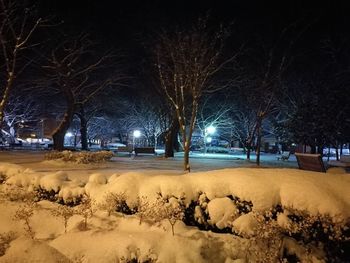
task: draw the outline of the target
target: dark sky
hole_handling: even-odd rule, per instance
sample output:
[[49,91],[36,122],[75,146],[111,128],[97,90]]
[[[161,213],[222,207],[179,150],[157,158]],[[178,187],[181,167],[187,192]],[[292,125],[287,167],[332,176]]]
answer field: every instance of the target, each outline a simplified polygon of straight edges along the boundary
[[247,35],[261,31],[272,32],[282,26],[300,19],[304,19],[305,23],[317,19],[318,24],[312,29],[316,32],[321,33],[328,30],[335,31],[347,29],[349,25],[349,9],[344,1],[301,1],[296,0],[274,1],[233,0],[229,1],[215,1],[179,0],[175,1],[155,0],[145,0],[141,1],[131,0],[122,1],[112,0],[41,0],[39,4],[43,14],[52,14],[65,21],[65,27],[80,30],[86,30],[107,40],[116,40],[121,39],[131,41],[137,34],[144,34],[164,28],[170,25],[186,24],[200,16],[209,12],[213,20],[220,22],[235,22],[236,31],[243,32]]
[[[62,31],[79,32],[84,31],[90,33],[93,37],[114,48],[126,50],[127,57],[131,63],[137,63],[144,56],[142,42],[151,40],[153,35],[163,29],[167,29],[179,25],[188,25],[199,17],[209,13],[211,20],[216,24],[220,23],[229,24],[233,22],[231,39],[229,40],[228,49],[244,44],[248,46],[255,42],[257,37],[263,38],[267,42],[276,39],[284,27],[298,21],[300,28],[310,25],[297,42],[298,56],[306,56],[299,61],[306,61],[313,60],[316,65],[324,59],[317,53],[322,41],[328,37],[349,40],[350,14],[350,9],[345,1],[331,0],[327,1],[287,0],[280,1],[250,0],[213,1],[183,0],[172,1],[160,0],[127,0],[123,1],[111,0],[37,0],[43,17],[44,16],[52,15],[65,22],[61,27]],[[309,67],[306,62],[305,67]]]

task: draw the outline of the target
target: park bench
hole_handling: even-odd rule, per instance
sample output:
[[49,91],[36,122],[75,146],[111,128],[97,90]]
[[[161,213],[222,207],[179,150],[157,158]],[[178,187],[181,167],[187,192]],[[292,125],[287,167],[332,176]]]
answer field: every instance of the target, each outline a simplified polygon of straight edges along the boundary
[[132,155],[131,154],[133,150],[131,146],[118,146],[116,152],[117,153],[127,153],[128,155]]
[[155,149],[154,147],[135,147],[134,152],[135,150],[135,156],[137,156],[139,154],[154,154],[154,155],[156,154]]
[[291,152],[289,151],[284,151],[281,155],[277,156],[277,160],[288,161],[291,154]]
[[320,154],[311,154],[295,153],[296,158],[298,163],[299,169],[326,173],[326,169],[321,156]]
[[330,160],[328,163],[329,166],[332,167],[343,167],[346,171],[350,171],[350,155],[341,155],[339,159],[339,161],[335,160]]

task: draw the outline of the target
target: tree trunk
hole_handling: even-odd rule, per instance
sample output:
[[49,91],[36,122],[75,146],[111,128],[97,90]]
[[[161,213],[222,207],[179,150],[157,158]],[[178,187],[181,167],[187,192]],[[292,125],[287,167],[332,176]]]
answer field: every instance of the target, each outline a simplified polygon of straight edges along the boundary
[[190,144],[187,140],[185,143],[184,141],[184,171],[190,172],[189,156],[190,148]]
[[66,133],[69,128],[72,121],[75,109],[75,105],[74,103],[73,96],[69,94],[66,94],[67,104],[67,109],[61,122],[57,128],[54,132],[52,136],[53,138],[53,149],[59,151],[65,150],[64,149],[64,138]]
[[327,159],[327,163],[330,159],[330,146],[328,146],[328,152]]
[[59,151],[63,151],[64,149],[64,140],[65,134],[68,128],[63,127],[66,125],[62,125],[62,127],[59,127],[55,132],[52,137],[53,137],[53,149]]
[[343,155],[343,143],[340,143],[340,156]]
[[171,125],[166,133],[165,138],[165,158],[172,157],[174,157],[174,149],[179,150],[178,140],[177,135],[178,137],[179,128],[179,124],[176,118],[174,118]]
[[80,120],[80,125],[81,143],[81,149],[85,151],[89,150],[88,149],[88,145],[87,128],[87,121],[85,115],[84,107],[82,106],[80,106],[79,114],[77,114]]
[[251,148],[251,143],[247,143],[246,148],[247,149],[246,152],[246,159],[249,160],[250,160]]
[[259,167],[260,163],[260,157],[261,141],[261,136],[262,138],[261,131],[262,120],[260,117],[257,121],[257,141],[256,158],[256,163]]
[[336,143],[335,147],[336,155],[336,160],[339,161],[339,154],[338,150],[338,146]]
[[3,123],[4,118],[5,116],[4,112],[8,102],[10,96],[10,92],[12,88],[14,80],[14,74],[12,73],[13,74],[9,74],[8,73],[6,86],[3,92],[0,104],[0,131],[1,131]]

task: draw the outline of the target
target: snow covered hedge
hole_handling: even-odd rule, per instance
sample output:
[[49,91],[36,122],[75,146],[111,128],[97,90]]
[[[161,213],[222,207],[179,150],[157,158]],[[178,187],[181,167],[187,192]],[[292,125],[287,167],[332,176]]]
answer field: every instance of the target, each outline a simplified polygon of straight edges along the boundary
[[53,151],[46,154],[45,157],[46,160],[61,160],[66,162],[83,163],[83,164],[96,163],[104,162],[109,160],[113,157],[113,153],[110,151],[104,151],[92,152],[84,151],[80,152],[64,151],[58,152],[60,151]]
[[[41,189],[46,193],[51,191],[56,200],[72,204],[78,204],[81,197],[86,194],[95,202],[96,208],[105,210],[110,214],[116,211],[127,214],[136,213],[140,218],[140,223],[144,218],[153,221],[168,220],[176,234],[176,222],[182,221],[189,225],[196,226],[203,230],[208,230],[233,234],[249,240],[247,251],[251,257],[264,257],[266,262],[272,262],[275,258],[296,257],[302,261],[321,259],[325,258],[340,262],[349,256],[349,252],[350,202],[350,178],[348,174],[327,174],[290,169],[258,169],[240,168],[188,174],[177,176],[148,175],[132,172],[121,174],[114,174],[108,178],[102,174],[92,174],[86,185],[70,180],[63,171],[39,176],[31,171],[13,165],[5,167],[0,166],[0,174],[5,174],[7,186],[16,185],[30,190]],[[256,250],[257,246],[263,249]]]

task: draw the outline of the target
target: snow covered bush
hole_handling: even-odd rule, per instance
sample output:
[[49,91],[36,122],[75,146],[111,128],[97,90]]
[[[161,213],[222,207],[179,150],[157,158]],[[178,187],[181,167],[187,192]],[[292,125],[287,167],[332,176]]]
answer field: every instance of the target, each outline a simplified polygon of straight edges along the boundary
[[85,164],[92,163],[98,163],[105,162],[109,160],[114,156],[113,152],[109,151],[99,151],[97,152],[78,152],[76,158],[76,163],[81,163]]
[[40,187],[42,186],[38,186],[33,189],[34,195],[35,193],[36,198],[38,201],[42,200],[46,200],[54,202],[57,202],[58,200],[58,191],[52,190],[54,189],[46,190],[47,189]]
[[33,239],[34,239],[35,234],[33,229],[30,223],[30,220],[34,213],[34,211],[36,204],[35,202],[25,202],[24,204],[19,206],[19,207],[16,211],[13,217],[13,220],[18,221],[23,221],[24,225],[24,229],[29,236]]
[[208,202],[207,209],[210,219],[207,221],[212,225],[214,225],[220,229],[222,229],[233,226],[232,225],[232,223],[236,216],[237,216],[238,210],[233,201],[227,197],[222,197],[224,198],[216,198]]
[[98,205],[99,208],[108,212],[108,216],[110,216],[112,212],[120,212],[124,214],[131,214],[133,213],[126,203],[127,197],[125,193],[114,193],[108,192],[110,193],[107,193],[103,202]]
[[75,208],[75,213],[83,217],[84,219],[83,230],[87,230],[88,229],[87,224],[88,226],[88,219],[92,217],[96,211],[94,199],[93,201],[90,197],[91,196],[89,196],[85,194],[81,200],[81,203],[76,207]]
[[84,164],[95,163],[99,163],[104,162],[110,160],[113,156],[113,152],[109,151],[102,151],[94,152],[84,151],[80,152],[64,151],[60,152],[56,151],[52,151],[52,152],[46,154],[45,157],[46,160],[61,160],[65,162],[71,162]]
[[161,220],[166,220],[170,223],[173,237],[175,235],[174,228],[175,225],[177,221],[182,221],[184,217],[184,213],[185,209],[184,201],[185,197],[183,196],[179,198],[173,197],[163,197],[159,192],[158,195],[156,199],[153,204],[149,207],[151,212],[148,214],[153,221],[158,222],[163,221]]
[[281,228],[276,221],[269,217],[263,214],[259,213],[252,213],[256,221],[254,231],[254,235],[245,235],[242,233],[245,238],[249,240],[248,246],[246,250],[246,260],[254,258],[260,262],[268,263],[271,262],[283,262],[283,234]]
[[59,205],[57,208],[57,209],[51,211],[51,214],[56,217],[59,218],[63,219],[64,223],[64,228],[66,234],[67,230],[68,221],[74,214],[74,209],[68,206],[64,205]]
[[138,197],[137,204],[137,213],[139,216],[139,224],[141,224],[144,219],[151,218],[152,216],[153,211],[153,207],[152,206],[156,203],[151,203],[147,197],[145,196],[141,196],[143,197]]
[[327,215],[323,215],[319,214],[313,215],[307,212],[291,208],[286,208],[282,216],[281,214],[277,221],[284,231],[284,233],[298,242],[309,248],[317,249],[324,252],[326,257],[331,261],[338,262],[343,262],[344,259],[349,258],[350,254],[350,222],[342,220],[336,221],[331,217]]
[[5,200],[13,202],[18,201],[23,202],[32,201],[36,201],[36,199],[35,194],[31,191],[25,188],[14,185],[12,185],[4,184],[0,189],[0,200]]
[[126,255],[121,257],[119,260],[120,263],[153,263],[157,262],[157,256],[152,250],[148,251],[148,254],[144,255],[143,256],[139,248],[132,246],[128,246],[125,252]]
[[7,177],[5,173],[1,171],[0,172],[0,184],[4,183],[6,181]]
[[46,153],[44,157],[46,161],[47,160],[62,160],[68,162],[68,161],[75,162],[75,156],[72,151],[65,150],[67,151],[53,151]]
[[15,233],[12,231],[8,231],[10,232],[0,233],[0,257],[4,255],[6,251],[10,246],[11,241],[15,239],[16,237]]

